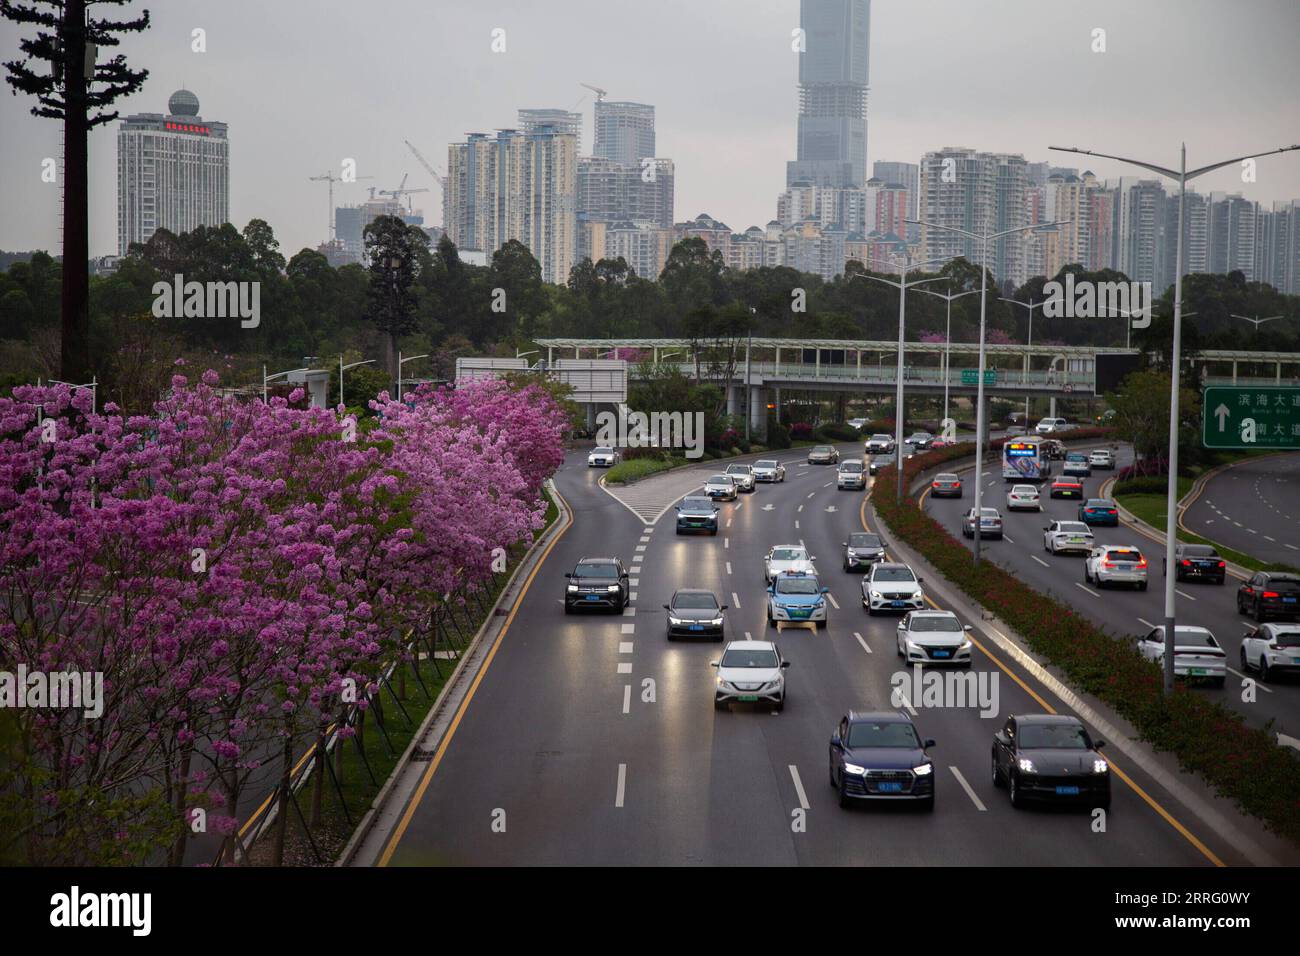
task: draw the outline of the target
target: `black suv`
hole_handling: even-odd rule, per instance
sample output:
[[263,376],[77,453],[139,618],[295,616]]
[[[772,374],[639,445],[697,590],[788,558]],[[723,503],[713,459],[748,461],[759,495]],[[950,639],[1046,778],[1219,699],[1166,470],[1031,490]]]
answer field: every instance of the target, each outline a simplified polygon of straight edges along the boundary
[[567,581],[564,606],[566,615],[580,608],[609,609],[620,614],[629,601],[629,575],[619,558],[595,557],[580,559],[573,571],[565,574]]
[[1238,613],[1249,614],[1261,623],[1267,616],[1282,617],[1300,617],[1300,575],[1293,572],[1260,571],[1256,573],[1239,588],[1236,601]]
[[830,742],[830,783],[838,792],[841,807],[846,807],[856,801],[884,801],[919,802],[923,810],[933,810],[935,793],[934,766],[927,752],[936,742],[932,739],[922,740],[910,718],[902,712],[851,712],[842,718]]
[[1099,753],[1105,741],[1091,738],[1081,721],[1069,715],[1031,714],[1008,717],[1002,729],[995,734],[992,751],[992,778],[995,787],[1008,787],[1013,807],[1022,808],[1028,800],[1057,801],[1095,808],[1108,808],[1110,804],[1110,778],[1108,762]]

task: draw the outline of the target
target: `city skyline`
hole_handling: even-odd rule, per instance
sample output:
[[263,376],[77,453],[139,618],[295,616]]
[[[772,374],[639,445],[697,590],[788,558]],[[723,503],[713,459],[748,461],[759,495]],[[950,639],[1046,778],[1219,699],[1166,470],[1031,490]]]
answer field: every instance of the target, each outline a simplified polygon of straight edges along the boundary
[[[335,187],[337,205],[364,201],[366,184],[392,188],[405,173],[432,192],[422,197],[426,223],[440,220],[441,193],[405,151],[404,137],[435,158],[468,131],[509,127],[521,108],[556,108],[583,113],[583,143],[592,143],[593,95],[579,83],[604,86],[611,99],[655,106],[659,141],[655,152],[676,162],[678,222],[706,213],[739,230],[771,221],[797,139],[798,65],[790,34],[800,19],[798,0],[763,9],[724,0],[704,10],[667,0],[631,42],[614,43],[593,2],[572,0],[561,17],[546,17],[520,3],[453,3],[436,12],[410,6],[410,19],[435,31],[413,29],[375,43],[362,10],[327,3],[324,17],[293,29],[313,32],[305,54],[235,30],[242,3],[221,11],[183,0],[156,12],[154,29],[129,41],[122,51],[152,71],[143,91],[119,104],[120,115],[154,111],[170,91],[186,86],[238,133],[231,151],[230,221],[241,227],[252,217],[267,219],[288,253],[323,242],[320,185],[307,180],[352,156],[368,182]],[[1268,117],[1295,113],[1286,98],[1300,71],[1288,55],[1300,16],[1292,4],[1257,2],[1250,16],[1198,2],[1177,9],[1198,28],[1184,31],[1168,3],[1133,10],[1116,3],[1097,3],[1084,12],[1007,0],[996,17],[983,18],[955,3],[931,2],[924,18],[909,14],[901,3],[872,3],[868,170],[879,160],[918,163],[925,153],[956,143],[980,151],[1023,154],[1030,163],[1052,160],[1046,145],[1072,145],[1175,162],[1179,139],[1187,138],[1190,163],[1222,159],[1221,154],[1287,145],[1297,135]],[[40,186],[41,159],[58,155],[56,125],[29,116],[24,100],[0,97],[0,120],[11,133],[0,148],[0,169],[11,184],[30,179],[33,189],[14,189],[0,231],[0,249],[57,248],[58,190]],[[91,255],[111,254],[116,248],[116,127],[112,125],[91,135]],[[1255,183],[1244,183],[1232,168],[1197,181],[1201,191],[1237,192],[1265,207],[1300,196],[1300,171],[1290,162],[1262,160]],[[337,71],[320,70],[321,54],[347,47],[381,56],[371,68],[378,97]],[[399,54],[415,52],[420,36],[437,38],[435,100],[420,91],[431,70],[407,71]],[[666,57],[700,58],[712,52],[719,68],[684,72],[651,69]],[[1071,84],[1026,84],[1008,98],[1005,81],[1036,69],[1071,78]],[[926,59],[952,64],[942,77],[917,65],[917,24],[943,26],[924,35]],[[1117,163],[1086,164],[1102,180],[1115,180],[1124,171]],[[1106,53],[1090,53],[1092,30],[1109,23]],[[206,28],[208,53],[190,53],[190,29]],[[491,29],[505,27],[507,52],[490,53]],[[1150,79],[1178,68],[1181,81],[1167,90]],[[271,86],[254,63],[282,66]],[[1232,66],[1188,70],[1185,64],[1212,60]],[[267,31],[290,14],[270,8]],[[748,69],[720,68],[733,59]],[[1050,123],[1053,107],[1066,117]]]

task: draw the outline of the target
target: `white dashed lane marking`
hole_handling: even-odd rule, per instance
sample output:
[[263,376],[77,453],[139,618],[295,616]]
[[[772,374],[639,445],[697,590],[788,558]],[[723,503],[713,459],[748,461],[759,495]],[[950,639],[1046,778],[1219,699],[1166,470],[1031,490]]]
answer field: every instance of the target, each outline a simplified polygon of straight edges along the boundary
[[865,652],[869,654],[873,652],[860,633],[854,632],[854,636]]
[[789,769],[799,802],[801,808],[805,810],[811,809],[796,766],[791,763]]
[[1044,567],[1050,567],[1050,565],[1046,562],[1036,556],[1031,554],[1030,557],[1038,563]]
[[622,808],[624,804],[626,781],[626,774],[627,764],[620,763],[618,766],[617,789],[616,787],[615,808]]
[[828,592],[826,596],[830,601],[833,607],[838,610],[840,607],[833,594]]
[[956,766],[950,766],[949,768],[963,789],[979,811],[986,812],[987,808],[979,798]]

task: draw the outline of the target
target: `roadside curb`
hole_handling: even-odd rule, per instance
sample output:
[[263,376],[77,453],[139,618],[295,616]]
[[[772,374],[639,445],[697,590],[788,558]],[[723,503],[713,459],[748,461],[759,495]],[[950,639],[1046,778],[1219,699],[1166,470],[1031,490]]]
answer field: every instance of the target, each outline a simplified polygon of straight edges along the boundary
[[[927,560],[903,543],[889,530],[889,547],[897,559],[911,565],[926,578],[926,590],[974,622],[975,629],[1096,730],[1102,738],[1165,789],[1170,796],[1188,810],[1201,824],[1228,842],[1253,865],[1274,866],[1296,863],[1296,851],[1253,818],[1243,814],[1232,800],[1219,795],[1201,779],[1182,769],[1174,755],[1156,751],[1141,740],[1135,727],[1104,702],[1069,685],[1060,670],[1029,649],[1024,638],[942,576]],[[868,497],[864,508],[877,529],[887,528]],[[1135,792],[1164,817],[1162,810],[1134,783]],[[1167,822],[1191,839],[1195,839],[1166,815]],[[993,664],[1005,670],[995,658]]]
[[[487,659],[487,653],[507,619],[501,612],[516,605],[521,596],[521,579],[525,581],[549,550],[551,544],[573,524],[573,512],[549,478],[546,487],[557,507],[558,517],[530,547],[511,574],[483,624],[471,640],[423,721],[336,861],[335,866],[374,866],[382,855],[391,827],[381,833],[375,828],[382,816],[393,823],[401,816],[417,787],[425,765],[411,759],[418,749],[430,753],[440,745],[448,730],[451,714],[456,712]],[[484,639],[492,633],[494,640]]]

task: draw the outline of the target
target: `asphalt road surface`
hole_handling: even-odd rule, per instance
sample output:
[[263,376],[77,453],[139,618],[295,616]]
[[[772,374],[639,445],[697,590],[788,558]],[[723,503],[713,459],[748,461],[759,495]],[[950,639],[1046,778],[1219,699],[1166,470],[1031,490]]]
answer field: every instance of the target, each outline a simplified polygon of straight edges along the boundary
[[[1001,720],[970,709],[916,709],[920,735],[936,738],[937,806],[932,814],[904,805],[841,809],[828,782],[828,739],[847,709],[890,709],[890,675],[901,669],[893,647],[896,617],[869,617],[860,605],[860,576],[841,571],[840,543],[861,527],[862,492],[837,492],[832,467],[805,467],[799,450],[778,455],[789,466],[789,480],[723,504],[718,537],[675,536],[672,511],[648,524],[596,484],[601,472],[586,469],[583,454],[570,454],[555,483],[574,511],[575,523],[557,541],[523,596],[521,610],[489,662],[390,842],[384,860],[392,865],[592,864],[597,865],[1203,865],[1244,862],[1240,852],[1195,820],[1154,781],[1119,755],[1106,831],[1095,833],[1089,810],[1014,810],[990,777],[991,739]],[[717,643],[666,642],[662,604],[678,586],[711,587],[726,604],[729,638],[773,636],[790,662],[784,713],[742,704],[720,713],[711,704]],[[811,549],[834,598],[825,630],[768,630],[761,560],[770,546],[801,541]],[[563,614],[564,573],[582,556],[618,555],[632,566],[634,604],[624,616]],[[1000,714],[1070,709],[1012,662],[978,653],[973,670],[999,680]],[[643,484],[637,490],[638,508],[651,508]]]
[[[1159,543],[1126,526],[1092,528],[1096,544],[1136,546],[1149,561],[1149,588],[1144,593],[1128,586],[1101,588],[1085,582],[1083,554],[1048,554],[1044,549],[1042,533],[1051,520],[1077,520],[1079,501],[1072,499],[1050,500],[1046,483],[1042,487],[1043,512],[1007,511],[1005,495],[1011,484],[1001,477],[1001,460],[996,457],[984,469],[982,506],[998,507],[1003,516],[1005,539],[982,540],[982,555],[1010,570],[1023,582],[1072,606],[1115,635],[1137,637],[1164,623],[1163,538]],[[1284,678],[1258,684],[1255,702],[1242,702],[1240,652],[1242,635],[1255,622],[1236,611],[1235,598],[1239,581],[1229,575],[1224,585],[1187,581],[1179,583],[1175,592],[1175,621],[1209,628],[1227,654],[1228,678],[1223,689],[1201,685],[1198,690],[1245,714],[1249,722],[1259,727],[1269,720],[1275,721],[1274,729],[1292,737],[1300,736],[1300,681]],[[924,497],[924,508],[960,539],[960,516],[973,505],[972,471],[961,473],[967,488],[963,499]],[[1094,470],[1092,477],[1084,480],[1084,497],[1097,497],[1101,484],[1114,473]],[[1131,450],[1121,447],[1117,455],[1119,468],[1131,461]]]
[[1184,513],[1183,524],[1193,532],[1263,561],[1300,566],[1300,454],[1290,454],[1253,459],[1221,472],[1206,483],[1197,499]]

